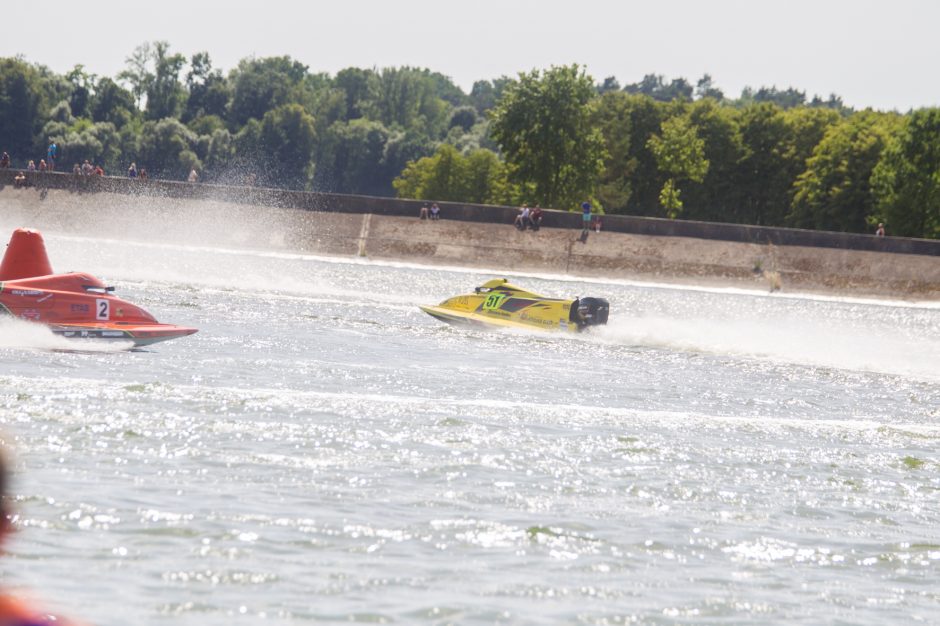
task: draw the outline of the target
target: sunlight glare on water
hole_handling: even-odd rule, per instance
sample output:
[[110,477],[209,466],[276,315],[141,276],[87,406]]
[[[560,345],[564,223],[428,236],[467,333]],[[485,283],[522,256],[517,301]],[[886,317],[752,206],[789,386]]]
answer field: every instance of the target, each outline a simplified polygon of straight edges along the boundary
[[0,415],[14,452],[20,530],[3,565],[4,580],[33,590],[67,613],[96,624],[172,622],[178,624],[390,622],[435,624],[806,623],[874,624],[939,621],[940,515],[937,445],[940,437],[940,310],[937,306],[673,288],[546,276],[508,276],[515,283],[554,297],[601,296],[611,301],[610,325],[578,336],[470,330],[445,326],[416,308],[467,291],[495,274],[280,253],[45,234],[54,268],[93,272],[164,322],[196,326],[199,334],[137,351],[72,349],[43,328],[9,320],[0,325]]

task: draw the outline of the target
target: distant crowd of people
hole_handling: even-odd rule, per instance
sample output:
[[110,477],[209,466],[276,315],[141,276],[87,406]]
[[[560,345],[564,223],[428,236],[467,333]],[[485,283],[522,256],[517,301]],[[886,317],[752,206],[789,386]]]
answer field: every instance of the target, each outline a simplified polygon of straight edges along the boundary
[[[56,143],[52,140],[47,149],[45,158],[40,158],[38,164],[32,158],[28,161],[25,169],[26,173],[37,172],[55,172],[59,149]],[[82,164],[75,163],[72,168],[72,173],[79,176],[105,176],[105,171],[102,165],[93,163],[87,159]],[[128,166],[127,177],[144,181],[149,178],[146,168],[138,168],[134,161]],[[0,153],[0,169],[12,168],[12,158],[6,150]],[[25,173],[19,172],[14,178],[14,187],[27,187],[29,180]],[[195,168],[191,168],[187,179],[191,184],[198,181],[199,175]],[[255,181],[254,176],[250,175],[246,182],[250,187]]]

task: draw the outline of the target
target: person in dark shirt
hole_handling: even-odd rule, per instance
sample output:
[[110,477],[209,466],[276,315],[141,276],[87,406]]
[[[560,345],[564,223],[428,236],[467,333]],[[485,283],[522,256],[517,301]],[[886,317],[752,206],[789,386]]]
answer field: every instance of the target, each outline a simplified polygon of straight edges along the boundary
[[540,228],[543,217],[543,211],[537,204],[531,211],[529,216],[531,228],[536,231]]

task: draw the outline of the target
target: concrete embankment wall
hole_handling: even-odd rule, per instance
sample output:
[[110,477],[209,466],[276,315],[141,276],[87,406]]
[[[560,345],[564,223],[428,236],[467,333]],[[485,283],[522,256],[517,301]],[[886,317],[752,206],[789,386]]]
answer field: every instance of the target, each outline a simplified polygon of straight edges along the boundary
[[[834,291],[848,294],[940,299],[940,242],[821,233],[834,236],[827,246],[767,244],[775,239],[738,241],[711,237],[655,234],[666,225],[687,225],[691,223],[606,216],[602,233],[592,233],[586,243],[579,242],[580,215],[549,211],[542,230],[519,232],[510,225],[517,211],[510,207],[478,207],[441,202],[443,219],[434,222],[417,220],[419,202],[392,199],[196,185],[111,178],[76,179],[70,175],[44,177],[55,184],[19,189],[0,183],[0,224],[6,229],[25,226],[106,237],[126,237],[186,244],[263,248],[416,262],[439,266],[467,266],[499,271],[522,271],[669,282],[690,282],[764,288],[778,278],[784,291]],[[644,232],[624,232],[623,220]],[[789,232],[785,229],[759,229],[753,232]],[[846,247],[861,241],[863,250]]]
[[[87,177],[61,173],[44,173],[32,172],[27,174],[31,185],[39,188],[67,190],[82,193],[102,192],[172,199],[209,200],[242,204],[323,212],[370,214],[388,216],[416,216],[422,203],[414,200],[233,186],[192,184],[182,182],[157,180],[142,181],[123,177]],[[801,246],[940,256],[940,241],[897,237],[876,238],[872,235],[653,218],[619,215],[603,216],[604,231],[641,235],[691,238],[786,246]],[[519,210],[514,207],[440,202],[444,217],[450,220],[504,224],[511,223]],[[579,213],[549,210],[545,212],[544,225],[551,228],[581,228],[581,217]],[[13,183],[13,177],[19,170],[0,170],[0,189]]]

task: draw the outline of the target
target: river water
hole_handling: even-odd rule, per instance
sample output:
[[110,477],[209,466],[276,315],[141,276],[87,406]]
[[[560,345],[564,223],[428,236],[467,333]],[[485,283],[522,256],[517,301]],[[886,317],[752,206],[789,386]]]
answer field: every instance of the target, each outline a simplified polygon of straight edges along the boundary
[[94,272],[163,321],[199,327],[199,334],[134,352],[113,347],[75,348],[37,326],[7,321],[0,325],[0,422],[13,453],[19,529],[0,565],[5,586],[27,589],[49,606],[96,625],[163,624],[202,626],[238,623],[559,624],[939,623],[940,608],[940,306],[513,275],[512,282],[555,297],[600,296],[611,301],[610,325],[578,336],[469,330],[444,326],[415,307],[466,291],[500,273],[431,268],[263,251],[45,233],[53,268]]

